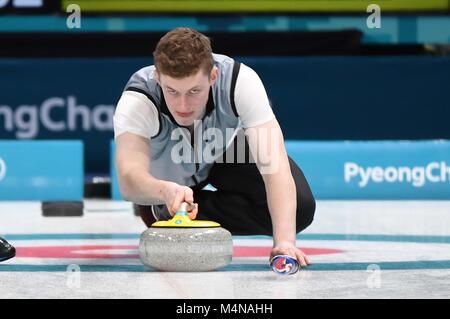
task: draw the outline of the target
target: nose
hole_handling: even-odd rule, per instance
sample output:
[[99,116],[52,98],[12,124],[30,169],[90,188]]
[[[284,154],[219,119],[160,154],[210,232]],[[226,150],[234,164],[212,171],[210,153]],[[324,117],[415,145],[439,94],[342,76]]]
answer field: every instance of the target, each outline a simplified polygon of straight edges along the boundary
[[187,112],[185,113],[189,112],[187,100],[187,97],[183,95],[180,98],[180,111],[183,112]]

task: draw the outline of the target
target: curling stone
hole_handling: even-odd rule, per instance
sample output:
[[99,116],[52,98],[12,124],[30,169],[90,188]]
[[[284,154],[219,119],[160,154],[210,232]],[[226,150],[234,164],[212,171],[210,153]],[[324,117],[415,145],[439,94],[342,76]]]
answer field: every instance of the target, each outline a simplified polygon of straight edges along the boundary
[[78,217],[83,216],[84,205],[83,201],[45,201],[41,203],[42,215],[45,217]]
[[145,266],[162,271],[183,272],[193,272],[210,271],[224,267],[230,263],[232,258],[233,248],[232,237],[230,232],[223,228],[217,223],[209,221],[191,220],[188,215],[187,208],[189,203],[181,203],[180,208],[172,219],[167,221],[160,221],[153,223],[151,227],[142,233],[140,240],[139,249],[140,259]]

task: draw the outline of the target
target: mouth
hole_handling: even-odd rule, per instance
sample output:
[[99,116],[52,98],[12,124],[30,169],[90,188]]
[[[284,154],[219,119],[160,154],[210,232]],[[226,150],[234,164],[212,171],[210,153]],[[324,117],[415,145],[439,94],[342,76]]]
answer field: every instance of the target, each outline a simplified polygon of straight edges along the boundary
[[176,112],[177,115],[181,117],[186,118],[191,116],[195,113],[193,112],[183,113],[181,112]]

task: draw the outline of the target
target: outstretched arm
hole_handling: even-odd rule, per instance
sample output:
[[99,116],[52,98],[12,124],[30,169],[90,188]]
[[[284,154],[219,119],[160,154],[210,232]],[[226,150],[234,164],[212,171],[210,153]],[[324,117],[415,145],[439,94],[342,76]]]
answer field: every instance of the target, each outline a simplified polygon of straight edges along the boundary
[[277,120],[275,118],[268,122],[245,130],[252,156],[264,180],[268,204],[272,222],[274,243],[271,256],[283,254],[295,257],[303,267],[310,263],[309,258],[299,249],[295,247],[296,239],[296,213],[297,205],[296,186],[292,175],[281,129]]

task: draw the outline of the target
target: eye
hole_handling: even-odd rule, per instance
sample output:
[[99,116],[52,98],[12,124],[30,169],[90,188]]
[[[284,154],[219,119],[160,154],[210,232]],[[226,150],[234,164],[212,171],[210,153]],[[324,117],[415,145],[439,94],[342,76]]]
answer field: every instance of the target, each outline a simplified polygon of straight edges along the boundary
[[178,92],[174,90],[170,90],[169,88],[168,93],[172,95],[176,95],[177,93]]
[[190,94],[194,95],[200,92],[200,90],[198,89],[194,89],[190,91]]

